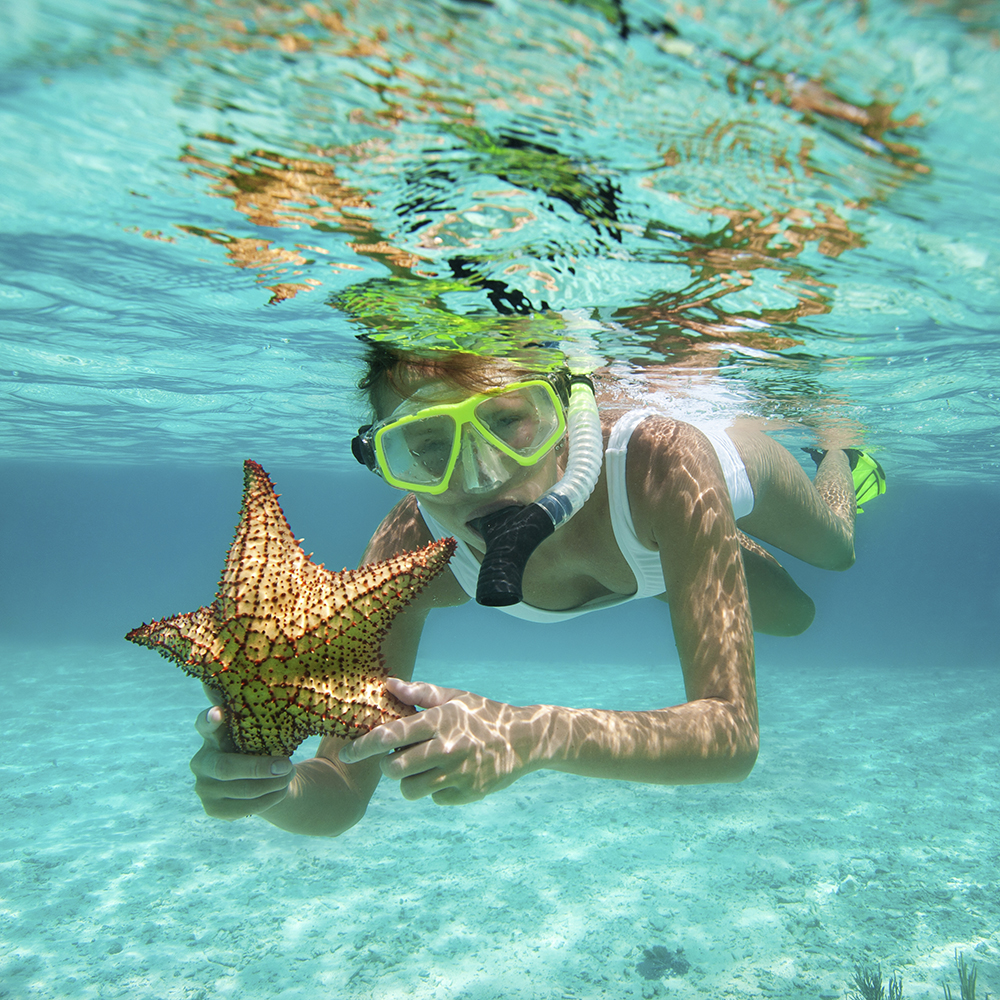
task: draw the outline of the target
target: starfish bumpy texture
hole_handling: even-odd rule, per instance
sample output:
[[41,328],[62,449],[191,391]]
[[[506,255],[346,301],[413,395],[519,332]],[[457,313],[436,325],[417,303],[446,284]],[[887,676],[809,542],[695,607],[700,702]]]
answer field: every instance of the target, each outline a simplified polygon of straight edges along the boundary
[[242,753],[287,756],[309,735],[321,734],[355,738],[383,723],[415,712],[383,689],[388,674],[379,648],[394,616],[445,568],[456,544],[450,537],[356,570],[334,573],[311,561],[291,532],[266,471],[254,461],[245,461],[243,507],[214,603],[190,613],[146,624],[129,632],[127,640],[152,648],[219,692],[235,747]]

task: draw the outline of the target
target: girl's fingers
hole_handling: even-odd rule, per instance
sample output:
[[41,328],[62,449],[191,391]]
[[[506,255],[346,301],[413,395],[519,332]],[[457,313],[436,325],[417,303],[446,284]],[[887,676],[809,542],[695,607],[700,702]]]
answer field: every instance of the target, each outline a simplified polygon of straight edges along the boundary
[[354,763],[407,746],[431,739],[436,735],[435,730],[419,714],[381,725],[365,735],[345,744],[339,751],[339,759],[345,763]]
[[224,721],[224,715],[220,706],[213,706],[198,715],[195,724],[196,731],[203,739],[218,742],[218,732]]
[[424,708],[434,708],[444,704],[463,692],[456,689],[446,688],[423,682],[410,682],[390,676],[385,683],[386,689],[401,701],[412,706]]

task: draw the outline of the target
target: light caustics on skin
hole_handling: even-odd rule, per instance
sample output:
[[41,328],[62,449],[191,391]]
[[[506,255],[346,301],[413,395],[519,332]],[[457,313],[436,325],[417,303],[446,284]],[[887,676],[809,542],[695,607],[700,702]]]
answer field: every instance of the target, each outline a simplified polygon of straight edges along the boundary
[[750,770],[757,750],[757,712],[746,582],[742,567],[739,533],[726,517],[727,499],[715,489],[701,487],[702,448],[687,430],[669,476],[678,518],[691,528],[681,552],[664,560],[673,567],[671,590],[682,596],[684,619],[717,624],[720,614],[725,625],[677,635],[683,658],[705,667],[690,671],[686,704],[642,712],[504,705],[473,694],[419,684],[398,684],[399,694],[430,710],[415,718],[388,724],[340,753],[346,762],[395,751],[380,759],[381,772],[399,782],[407,799],[430,795],[440,804],[463,804],[505,787],[526,773],[543,768],[601,777],[671,784],[738,780]]

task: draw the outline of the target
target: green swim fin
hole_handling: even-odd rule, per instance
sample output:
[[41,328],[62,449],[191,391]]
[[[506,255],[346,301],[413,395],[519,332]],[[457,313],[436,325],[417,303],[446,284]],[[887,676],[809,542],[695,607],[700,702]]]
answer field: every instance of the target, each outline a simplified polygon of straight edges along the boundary
[[[876,497],[886,492],[886,476],[880,464],[866,452],[859,449],[848,448],[843,450],[848,459],[852,474],[859,512],[863,512],[860,504]],[[813,459],[818,468],[828,451],[805,446],[802,450],[806,451]]]
[[844,449],[851,467],[858,506],[858,511],[862,512],[861,504],[886,492],[886,477],[884,471],[879,462],[866,452],[856,449]]

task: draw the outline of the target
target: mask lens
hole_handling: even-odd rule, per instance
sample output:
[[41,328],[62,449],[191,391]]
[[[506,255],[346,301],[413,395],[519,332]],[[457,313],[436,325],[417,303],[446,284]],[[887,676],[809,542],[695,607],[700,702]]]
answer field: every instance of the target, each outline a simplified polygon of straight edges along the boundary
[[387,471],[401,483],[417,485],[435,485],[441,482],[447,471],[458,442],[456,421],[448,415],[438,415],[387,427],[379,435],[379,440],[385,459]]
[[559,427],[559,414],[551,393],[544,385],[527,386],[487,398],[476,407],[475,414],[477,419],[489,433],[520,456],[529,457],[544,447]]

